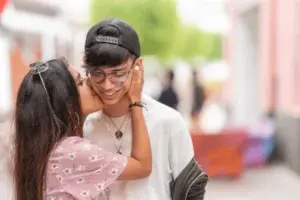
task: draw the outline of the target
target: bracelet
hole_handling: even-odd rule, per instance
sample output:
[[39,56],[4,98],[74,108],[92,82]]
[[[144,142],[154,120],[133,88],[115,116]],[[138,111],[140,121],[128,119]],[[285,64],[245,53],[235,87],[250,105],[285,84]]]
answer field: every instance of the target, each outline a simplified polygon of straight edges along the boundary
[[134,106],[137,106],[143,108],[144,107],[142,103],[138,101],[139,102],[135,102],[129,105],[129,109],[130,108]]

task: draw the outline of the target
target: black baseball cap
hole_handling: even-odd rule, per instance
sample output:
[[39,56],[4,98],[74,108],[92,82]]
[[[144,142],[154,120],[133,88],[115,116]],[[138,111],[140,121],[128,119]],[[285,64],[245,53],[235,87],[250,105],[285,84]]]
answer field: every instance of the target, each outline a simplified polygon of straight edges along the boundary
[[[85,49],[86,49],[97,43],[107,43],[115,45],[117,45],[126,49],[135,55],[135,56],[140,57],[141,52],[140,48],[140,44],[138,36],[135,30],[128,23],[117,18],[107,18],[94,25],[88,32],[86,38],[85,45]],[[115,27],[119,32],[119,37],[115,37],[102,35],[99,35],[99,29],[103,28],[104,27],[108,27],[110,26]]]

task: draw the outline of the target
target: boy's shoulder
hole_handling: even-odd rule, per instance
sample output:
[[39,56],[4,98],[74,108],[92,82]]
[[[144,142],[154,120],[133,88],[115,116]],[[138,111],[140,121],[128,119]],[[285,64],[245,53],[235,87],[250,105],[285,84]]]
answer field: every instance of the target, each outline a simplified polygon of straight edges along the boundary
[[143,103],[145,103],[145,118],[148,119],[150,119],[149,118],[161,123],[178,123],[180,124],[184,122],[184,120],[181,115],[178,111],[172,108],[161,103],[147,95],[143,95]]

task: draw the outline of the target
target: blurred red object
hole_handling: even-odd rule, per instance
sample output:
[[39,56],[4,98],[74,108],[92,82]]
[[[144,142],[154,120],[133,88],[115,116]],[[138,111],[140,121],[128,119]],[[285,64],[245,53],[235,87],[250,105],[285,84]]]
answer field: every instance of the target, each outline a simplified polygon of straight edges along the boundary
[[2,13],[5,7],[8,2],[8,0],[0,0],[0,15]]
[[210,178],[215,177],[230,177],[237,178],[241,175],[244,170],[244,153],[246,149],[246,145],[247,137],[246,131],[242,130],[231,130],[233,131],[226,130],[225,134],[210,135],[200,134],[195,132],[191,134],[194,146],[195,154],[196,159],[202,167],[204,171],[208,174]]

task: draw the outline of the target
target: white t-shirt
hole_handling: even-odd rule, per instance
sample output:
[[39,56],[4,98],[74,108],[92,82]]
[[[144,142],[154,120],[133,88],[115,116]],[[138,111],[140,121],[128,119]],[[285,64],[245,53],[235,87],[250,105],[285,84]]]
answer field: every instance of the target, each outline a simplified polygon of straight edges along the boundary
[[[146,200],[171,200],[170,193],[169,184],[173,177],[176,178],[194,156],[194,152],[191,137],[186,124],[180,114],[176,111],[156,101],[148,96],[143,96],[143,101],[146,105],[144,109],[144,114],[151,142],[153,162],[152,172],[150,176],[143,179],[132,181],[116,181],[109,189],[109,200],[135,200],[139,199]],[[123,140],[117,140],[114,135],[117,129],[114,126],[110,119],[101,112],[97,112],[88,116],[84,125],[84,135],[94,143],[105,149],[114,152],[118,151],[116,146],[121,145],[121,151],[123,155],[131,156],[131,119],[129,115],[125,121],[125,116],[117,118],[112,118],[115,125],[119,128],[124,120],[123,128],[121,129],[124,133]],[[111,129],[111,133],[108,132],[107,126]]]

